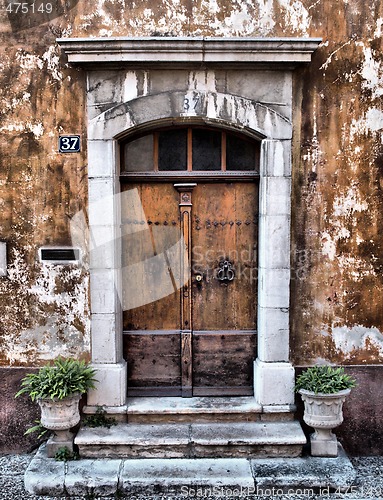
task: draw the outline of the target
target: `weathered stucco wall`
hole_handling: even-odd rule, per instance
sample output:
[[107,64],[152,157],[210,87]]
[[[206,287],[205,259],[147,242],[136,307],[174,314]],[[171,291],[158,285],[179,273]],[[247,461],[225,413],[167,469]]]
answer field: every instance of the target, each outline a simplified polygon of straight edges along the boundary
[[382,265],[383,237],[380,233],[383,180],[382,111],[380,102],[383,94],[383,66],[380,58],[383,24],[383,4],[377,0],[368,3],[357,0],[257,0],[250,2],[226,0],[98,1],[90,3],[82,0],[70,2],[71,10],[62,9],[63,14],[43,24],[29,20],[31,28],[25,30],[26,18],[9,18],[4,9],[0,13],[1,60],[0,87],[0,239],[8,242],[8,277],[0,279],[0,363],[4,366],[35,365],[61,353],[65,355],[85,354],[89,351],[88,283],[86,266],[67,268],[40,265],[36,249],[43,244],[70,244],[69,220],[87,204],[86,151],[79,155],[61,155],[57,153],[58,133],[80,133],[85,141],[85,78],[83,72],[69,67],[55,42],[56,37],[121,36],[304,36],[323,37],[323,42],[309,68],[298,71],[295,89],[293,212],[292,361],[300,366],[321,360],[350,364],[377,364],[383,360]]
[[[38,261],[37,249],[43,245],[67,245],[71,243],[68,228],[69,219],[86,204],[87,192],[84,155],[69,155],[65,157],[57,153],[58,133],[77,132],[85,135],[83,106],[84,92],[82,75],[78,78],[77,72],[60,67],[58,51],[54,44],[55,36],[48,25],[21,33],[2,32],[0,87],[0,217],[0,239],[8,243],[8,276],[0,279],[0,363],[4,365],[26,365],[53,358],[59,354],[72,355],[88,351],[89,342],[87,273],[81,268],[64,268],[50,265],[42,266]],[[8,25],[3,15],[3,31]]]
[[293,226],[295,267],[296,271],[292,293],[293,313],[292,323],[293,345],[292,359],[297,363],[305,365],[323,360],[349,364],[374,364],[383,360],[382,271],[382,239],[381,235],[382,213],[382,118],[381,103],[383,76],[380,57],[381,51],[382,7],[380,1],[365,6],[362,2],[317,2],[311,11],[310,34],[315,25],[315,33],[323,37],[323,45],[314,57],[313,64],[303,74],[304,84],[301,93],[303,108],[300,143],[296,137],[294,157],[294,221]]

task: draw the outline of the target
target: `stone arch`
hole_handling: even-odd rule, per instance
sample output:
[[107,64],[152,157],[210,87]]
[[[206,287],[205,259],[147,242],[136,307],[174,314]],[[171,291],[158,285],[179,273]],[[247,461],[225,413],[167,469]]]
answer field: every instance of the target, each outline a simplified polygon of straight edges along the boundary
[[[134,128],[144,127],[149,124],[173,121],[179,123],[188,123],[198,119],[213,124],[244,131],[260,139],[285,140],[290,140],[292,136],[292,125],[290,121],[270,107],[249,99],[235,95],[212,92],[191,91],[186,94],[180,91],[143,96],[117,105],[102,113],[89,122],[88,136],[89,140],[111,140],[121,138]],[[191,111],[185,108],[185,99],[189,99],[195,106]]]

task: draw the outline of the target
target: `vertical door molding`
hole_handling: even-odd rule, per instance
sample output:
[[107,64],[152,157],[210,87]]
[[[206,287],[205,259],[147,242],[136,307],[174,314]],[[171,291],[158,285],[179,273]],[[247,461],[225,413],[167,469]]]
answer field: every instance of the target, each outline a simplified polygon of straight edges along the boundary
[[[181,251],[181,266],[180,275],[183,279],[187,275],[189,275],[189,280],[183,286],[181,290],[181,354],[181,387],[183,397],[192,397],[192,332],[193,328],[192,317],[192,304],[191,281],[190,271],[184,265],[191,266],[192,258],[192,236],[191,234],[192,224],[191,220],[192,216],[192,193],[196,183],[184,183],[182,184],[174,184],[175,189],[179,192],[179,205],[181,225],[182,242],[185,251]],[[187,260],[185,263],[185,256],[187,256]]]

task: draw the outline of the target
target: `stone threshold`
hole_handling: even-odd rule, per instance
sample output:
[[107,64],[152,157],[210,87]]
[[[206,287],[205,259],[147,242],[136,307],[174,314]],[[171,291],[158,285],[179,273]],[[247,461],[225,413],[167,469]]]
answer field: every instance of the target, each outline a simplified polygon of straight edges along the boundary
[[154,495],[193,497],[202,496],[229,497],[246,497],[253,494],[261,496],[268,495],[272,496],[287,492],[307,490],[314,491],[321,489],[325,491],[347,491],[355,479],[356,473],[350,461],[340,445],[338,458],[321,458],[306,456],[298,458],[268,458],[180,459],[84,459],[62,463],[46,457],[46,446],[42,445],[30,464],[25,474],[25,487],[28,493],[40,496],[85,496],[91,498],[97,497],[141,495],[145,498]]
[[128,415],[139,414],[156,414],[160,413],[165,414],[171,414],[176,413],[180,414],[217,413],[235,414],[252,412],[259,413],[262,411],[262,406],[258,404],[253,397],[194,397],[190,398],[174,397],[155,398],[151,397],[127,398],[127,411]]
[[[155,414],[193,414],[208,413],[215,414],[219,413],[226,414],[255,413],[293,413],[296,409],[295,405],[277,405],[263,406],[256,402],[255,398],[251,396],[233,396],[229,397],[193,397],[189,398],[175,397],[128,397],[125,405],[117,407],[111,406],[104,406],[103,408],[107,413],[112,414],[142,415]],[[89,405],[84,407],[83,412],[87,414],[92,414],[96,412],[97,406]]]

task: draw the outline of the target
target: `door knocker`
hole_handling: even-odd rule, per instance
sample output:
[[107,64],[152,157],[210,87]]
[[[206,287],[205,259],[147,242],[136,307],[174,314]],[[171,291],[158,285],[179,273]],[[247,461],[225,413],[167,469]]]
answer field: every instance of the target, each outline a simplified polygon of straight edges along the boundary
[[233,281],[235,276],[235,272],[230,261],[226,260],[225,261],[221,261],[219,268],[217,272],[217,277],[219,281],[224,282],[229,282]]

